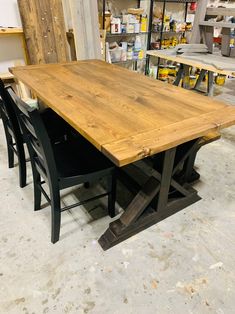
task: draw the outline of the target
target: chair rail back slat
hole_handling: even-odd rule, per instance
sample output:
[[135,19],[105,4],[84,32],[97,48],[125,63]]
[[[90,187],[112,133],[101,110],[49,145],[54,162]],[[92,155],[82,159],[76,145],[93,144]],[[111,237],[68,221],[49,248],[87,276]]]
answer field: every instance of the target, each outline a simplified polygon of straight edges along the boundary
[[56,166],[53,152],[51,143],[46,129],[38,109],[30,106],[24,102],[10,89],[8,89],[9,95],[13,100],[15,104],[16,111],[20,121],[25,138],[28,148],[31,160],[32,167],[35,167],[40,174],[44,176],[42,177],[49,182],[58,182],[58,178]]

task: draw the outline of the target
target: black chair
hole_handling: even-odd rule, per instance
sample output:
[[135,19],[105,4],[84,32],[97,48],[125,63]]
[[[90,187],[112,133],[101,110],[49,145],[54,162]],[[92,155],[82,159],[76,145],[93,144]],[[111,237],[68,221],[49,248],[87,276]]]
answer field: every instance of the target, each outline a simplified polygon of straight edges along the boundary
[[[115,168],[112,163],[87,141],[82,137],[65,139],[65,140],[54,144],[50,142],[47,132],[40,115],[37,109],[31,108],[16,96],[13,91],[9,89],[9,93],[17,107],[19,118],[29,151],[32,166],[34,181],[34,202],[35,210],[39,210],[41,203],[41,195],[42,193],[51,205],[51,218],[52,225],[51,240],[53,244],[59,240],[61,217],[61,212],[86,203],[89,201],[103,197],[108,195],[108,212],[111,217],[115,217],[115,205],[116,187]],[[84,183],[89,183],[98,181],[103,178],[107,178],[107,192],[76,204],[62,208],[61,207],[60,190]],[[50,198],[43,187],[44,182],[48,184],[50,193]]]
[[[18,156],[19,171],[19,175],[20,187],[26,187],[26,163],[24,145],[24,141],[21,129],[14,109],[15,105],[12,98],[9,95],[1,79],[0,80],[0,95],[2,99],[0,102],[0,111],[3,123],[7,145],[8,157],[8,162],[9,168],[14,168],[14,155]],[[47,109],[40,114],[47,129],[49,137],[52,142],[57,142],[62,140],[72,134],[73,130],[66,122],[50,109]]]
[[3,123],[7,145],[8,157],[8,164],[9,168],[14,168],[14,155],[18,156],[19,172],[19,183],[22,188],[26,186],[26,163],[24,147],[24,143],[22,135],[18,121],[13,107],[12,102],[5,89],[3,82],[0,79],[0,95],[2,99],[0,102],[0,108],[1,116]]

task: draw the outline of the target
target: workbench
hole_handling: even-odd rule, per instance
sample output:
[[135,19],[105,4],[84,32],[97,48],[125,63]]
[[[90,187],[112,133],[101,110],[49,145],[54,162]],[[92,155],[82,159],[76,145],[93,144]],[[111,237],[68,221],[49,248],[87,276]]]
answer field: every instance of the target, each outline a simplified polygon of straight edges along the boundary
[[[178,86],[183,78],[189,75],[190,67],[194,67],[201,70],[200,74],[194,87],[195,90],[198,90],[207,72],[208,74],[208,86],[207,91],[209,96],[213,96],[213,91],[214,73],[216,73],[224,75],[235,76],[235,59],[213,54],[207,53],[208,54],[197,53],[177,55],[173,49],[169,49],[167,50],[151,50],[147,51],[147,56],[163,59],[174,62],[180,64],[180,66],[174,85]],[[189,82],[186,80],[182,86],[189,89]]]

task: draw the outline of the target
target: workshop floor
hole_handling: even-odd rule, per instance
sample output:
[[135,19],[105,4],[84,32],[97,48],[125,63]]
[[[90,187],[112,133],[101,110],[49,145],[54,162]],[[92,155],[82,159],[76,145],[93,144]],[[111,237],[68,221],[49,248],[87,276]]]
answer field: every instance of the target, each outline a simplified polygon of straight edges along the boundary
[[[50,244],[50,211],[48,206],[38,212],[33,212],[33,190],[31,173],[28,174],[29,185],[23,189],[18,188],[18,168],[7,169],[6,146],[1,125],[0,134],[0,313],[25,314],[51,313],[144,314],[180,314],[184,313],[203,314],[201,313],[233,314],[235,306],[235,157],[235,126],[224,131],[222,139],[203,148],[199,154],[197,164],[201,174],[201,180],[196,185],[202,200],[195,204],[104,253],[96,241],[107,227],[110,220],[104,213],[102,205],[98,202],[85,208],[81,207],[62,214],[61,241],[55,245]],[[234,80],[226,85],[217,97],[235,104]],[[76,191],[66,197],[66,202],[76,199],[81,192]]]

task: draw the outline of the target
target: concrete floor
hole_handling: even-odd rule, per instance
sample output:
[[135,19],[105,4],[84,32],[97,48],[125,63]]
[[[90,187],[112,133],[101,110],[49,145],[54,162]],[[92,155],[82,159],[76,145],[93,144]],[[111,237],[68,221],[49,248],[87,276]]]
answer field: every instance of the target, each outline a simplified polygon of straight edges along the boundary
[[[23,189],[18,188],[18,168],[7,169],[6,149],[2,126],[0,132],[0,279],[0,313],[25,314],[51,313],[144,314],[162,314],[203,313],[231,314],[235,313],[235,185],[235,126],[224,131],[222,139],[203,148],[198,156],[197,165],[200,169],[201,179],[196,185],[203,200],[104,253],[96,241],[107,227],[110,220],[106,215],[102,203],[98,202],[87,207],[83,207],[64,213],[62,217],[61,240],[55,245],[50,244],[50,211],[47,205],[41,212],[33,213],[33,189],[31,172],[28,176],[29,185]],[[234,81],[222,89],[226,92],[218,97],[234,103]],[[65,203],[78,198],[83,191],[75,189],[73,194],[66,194]]]

